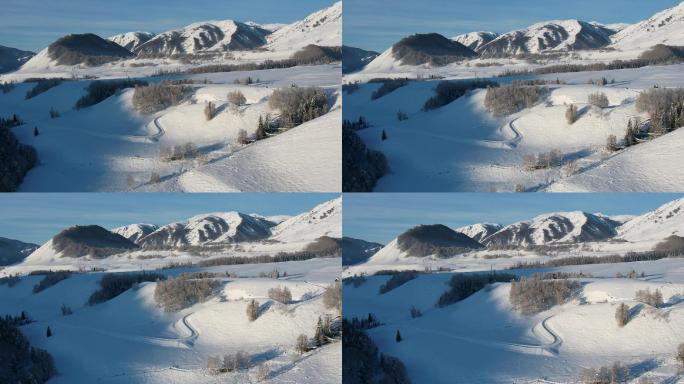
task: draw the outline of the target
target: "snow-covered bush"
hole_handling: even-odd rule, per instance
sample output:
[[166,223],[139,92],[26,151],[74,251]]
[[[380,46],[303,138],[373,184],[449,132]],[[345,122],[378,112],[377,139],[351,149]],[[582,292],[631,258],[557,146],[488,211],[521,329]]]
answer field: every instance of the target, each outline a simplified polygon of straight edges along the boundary
[[542,169],[547,169],[553,167],[557,167],[562,165],[564,155],[561,151],[557,150],[552,150],[547,153],[546,152],[537,154],[538,155],[531,154],[523,156],[523,168],[528,171],[532,171]]
[[609,105],[609,100],[605,93],[601,92],[596,92],[598,93],[593,93],[588,96],[588,102],[593,105],[600,108],[607,108]]
[[427,100],[422,108],[423,111],[428,111],[439,108],[452,102],[461,97],[471,90],[490,87],[494,88],[500,86],[497,82],[486,80],[481,80],[477,79],[477,80],[440,81],[435,89],[436,95]]
[[139,80],[125,79],[121,80],[113,80],[95,81],[91,82],[87,88],[86,87],[87,94],[80,98],[74,107],[77,109],[85,108],[99,103],[113,95],[121,89],[132,88],[138,86],[148,86],[147,82]]
[[205,117],[207,121],[211,120],[215,117],[216,113],[216,107],[214,103],[213,102],[209,102],[205,104],[204,113]]
[[188,159],[192,159],[196,157],[199,153],[197,146],[193,143],[188,142],[182,145],[176,145],[172,147],[168,147],[164,146],[160,148],[160,152],[159,156],[161,161],[166,162]]
[[153,113],[181,103],[189,89],[188,87],[181,85],[174,85],[163,82],[157,85],[143,86],[136,86],[132,101],[134,106],[142,113]]
[[534,106],[548,90],[546,87],[534,86],[520,86],[511,85],[500,87],[488,87],[485,97],[485,107],[492,113],[498,116],[509,115]]
[[303,334],[301,334],[297,337],[296,341],[295,348],[298,353],[302,354],[307,352],[310,350],[309,345],[309,340],[307,336]]
[[581,379],[583,384],[607,384],[626,383],[630,378],[630,373],[629,368],[620,362],[616,362],[611,366],[605,366],[598,368],[600,369],[588,368],[583,370]]
[[290,290],[286,287],[279,287],[275,288],[268,289],[268,297],[276,301],[286,304],[292,301],[292,295]]
[[515,279],[515,275],[498,273],[476,273],[472,274],[458,273],[452,276],[448,284],[450,288],[439,297],[437,304],[440,307],[444,307],[465,299],[492,283],[501,282],[509,282]]
[[326,308],[330,309],[334,308],[341,312],[342,307],[342,294],[341,285],[339,281],[337,281],[327,287],[326,288],[323,295],[323,301]]
[[239,351],[233,354],[227,354],[222,357],[209,357],[208,360],[207,367],[211,373],[217,374],[220,373],[233,372],[243,370],[248,368],[251,360],[250,356],[245,351]]
[[107,301],[115,297],[129,289],[135,285],[144,282],[160,281],[167,278],[163,275],[155,273],[144,272],[142,273],[112,273],[104,275],[99,282],[100,288],[91,295],[88,300],[89,306]]
[[635,294],[635,298],[636,300],[646,304],[657,308],[662,306],[664,302],[662,292],[658,289],[652,292],[651,292],[650,288],[643,290],[637,290]]
[[524,278],[512,282],[509,298],[512,305],[523,314],[528,315],[534,314],[549,309],[554,306],[562,304],[571,299],[577,292],[580,288],[580,283],[568,279],[544,280],[537,277],[530,278],[532,279]]
[[47,273],[41,281],[36,284],[33,288],[33,294],[38,293],[52,286],[53,286],[59,282],[68,278],[71,276],[71,272],[65,271],[56,271],[58,272]]
[[578,117],[578,110],[577,108],[574,104],[570,104],[567,108],[565,114],[566,120],[569,125],[573,124],[577,121]]
[[59,85],[62,83],[62,79],[41,79],[26,93],[25,98],[30,99],[47,91],[50,89]]
[[252,299],[248,304],[246,309],[246,313],[249,320],[250,321],[254,321],[258,318],[260,305],[258,301]]
[[246,104],[246,98],[242,92],[238,90],[230,92],[227,95],[227,100],[231,103],[235,105],[241,106]]
[[622,304],[619,304],[616,310],[615,316],[617,323],[619,327],[623,327],[628,323],[629,319],[629,306],[624,303],[620,303]]
[[172,278],[165,281],[159,281],[156,285],[154,295],[155,301],[163,307],[165,311],[170,312],[177,311],[208,299],[213,294],[217,284],[215,281],[207,279],[199,279],[191,280],[180,278]]
[[308,87],[302,88],[296,87],[282,88],[274,91],[269,101],[270,107],[281,111],[281,125],[285,128],[292,128],[319,117],[327,113],[329,108],[327,96],[322,88],[314,87]]

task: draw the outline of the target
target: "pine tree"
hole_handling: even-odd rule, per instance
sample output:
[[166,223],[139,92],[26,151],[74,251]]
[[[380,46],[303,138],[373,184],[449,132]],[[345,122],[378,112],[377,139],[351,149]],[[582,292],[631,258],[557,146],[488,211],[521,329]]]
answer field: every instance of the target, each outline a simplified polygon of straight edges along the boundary
[[387,136],[385,130],[384,131],[383,129],[381,138],[383,141],[387,139]]
[[48,325],[46,333],[46,337],[48,337],[48,338],[52,336],[53,334],[50,327]]
[[34,127],[34,133],[33,131],[34,136],[38,136],[39,135],[39,131],[37,127]]
[[403,340],[401,335],[398,329],[395,336],[395,339],[397,343],[398,343],[402,341]]

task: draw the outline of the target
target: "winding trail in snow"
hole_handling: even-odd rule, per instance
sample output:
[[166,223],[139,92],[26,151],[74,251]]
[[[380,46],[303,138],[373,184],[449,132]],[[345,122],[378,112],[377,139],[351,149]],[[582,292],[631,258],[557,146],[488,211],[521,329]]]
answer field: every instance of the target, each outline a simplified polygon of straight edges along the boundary
[[432,329],[429,330],[413,326],[408,327],[416,331],[423,333],[433,334],[449,338],[468,342],[482,346],[535,355],[558,356],[559,349],[563,341],[561,337],[551,329],[547,322],[554,316],[546,317],[541,323],[535,325],[532,329],[532,333],[539,337],[534,329],[540,327],[550,335],[553,341],[549,343],[539,344],[530,344],[516,343],[501,341],[489,341],[471,337],[455,335],[451,333],[439,331]]
[[500,140],[481,140],[482,142],[491,144],[502,145],[512,149],[516,147],[518,143],[522,140],[523,136],[520,132],[513,124],[520,118],[516,118],[507,123],[506,125],[513,133],[514,137],[510,139]]

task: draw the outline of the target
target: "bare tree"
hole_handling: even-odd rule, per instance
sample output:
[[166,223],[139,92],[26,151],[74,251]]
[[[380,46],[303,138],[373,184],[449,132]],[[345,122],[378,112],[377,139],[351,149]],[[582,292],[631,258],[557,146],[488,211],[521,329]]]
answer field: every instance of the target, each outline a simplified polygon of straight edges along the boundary
[[615,317],[619,327],[624,327],[627,323],[629,319],[629,306],[624,303],[621,303],[618,307],[615,314]]
[[574,104],[570,104],[566,110],[565,116],[568,124],[571,125],[575,123],[577,121],[578,117],[578,112],[577,108]]
[[251,321],[255,321],[258,317],[258,313],[260,305],[256,300],[252,299],[248,304],[246,310],[247,316],[250,322]]
[[309,345],[308,338],[305,334],[301,334],[297,337],[296,344],[296,350],[301,354],[305,353],[309,351]]

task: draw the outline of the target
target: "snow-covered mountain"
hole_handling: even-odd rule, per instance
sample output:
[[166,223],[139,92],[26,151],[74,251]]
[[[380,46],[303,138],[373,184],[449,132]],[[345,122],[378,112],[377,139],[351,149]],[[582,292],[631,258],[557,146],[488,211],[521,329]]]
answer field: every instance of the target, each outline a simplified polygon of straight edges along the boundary
[[342,45],[342,2],[339,1],[329,7],[314,13],[301,20],[282,27],[278,29],[267,37],[268,45],[268,50],[279,51],[290,51],[294,52],[310,44],[321,46],[333,46],[338,47]]
[[342,261],[343,265],[352,265],[365,262],[383,247],[383,245],[378,243],[370,242],[364,240],[348,237],[342,237]]
[[22,242],[17,240],[0,237],[0,266],[11,265],[22,261],[39,247],[39,246],[35,244]]
[[521,246],[542,245],[554,243],[571,243],[607,240],[617,235],[617,228],[621,223],[606,217],[579,211],[573,212],[564,212],[539,215],[531,220],[515,223],[507,226],[485,239],[485,244],[489,246]]
[[134,57],[134,54],[121,46],[111,41],[102,38],[94,34],[88,33],[86,34],[72,34],[63,37],[51,44],[25,63],[21,68],[22,71],[41,70],[48,69],[55,66],[75,66],[80,65],[91,66],[95,66],[110,62]]
[[154,37],[155,37],[155,33],[136,31],[138,32],[129,32],[109,37],[108,40],[109,40],[123,47],[132,52],[136,49],[141,45],[145,43]]
[[349,73],[357,71],[362,69],[369,63],[376,58],[379,54],[378,52],[363,50],[363,49],[347,46],[342,46],[342,60],[343,64],[342,69],[343,73]]
[[272,238],[279,241],[286,242],[300,241],[304,242],[308,241],[311,242],[321,237],[326,236],[333,238],[342,238],[342,197],[322,203],[315,207],[310,211],[293,217],[279,224],[272,229]]
[[478,31],[459,35],[452,38],[452,40],[456,41],[473,50],[476,51],[482,46],[490,42],[499,37],[498,33],[486,31]]
[[0,45],[0,73],[9,72],[15,70],[20,67],[34,56],[36,54],[33,52],[20,50],[15,48]]
[[116,228],[110,231],[122,236],[135,243],[138,244],[140,240],[150,234],[159,229],[159,225],[151,224],[140,223],[136,224],[132,224]]
[[684,45],[684,33],[681,32],[684,28],[684,1],[676,6],[665,10],[656,14],[650,18],[641,22],[634,24],[623,29],[612,37],[613,43],[611,47],[621,50],[642,50],[647,49],[658,44],[663,44],[673,46],[680,46]]
[[663,205],[655,210],[634,218],[630,220],[618,229],[618,238],[629,241],[638,241],[663,240],[672,235],[680,236],[684,236],[684,199],[679,199]]
[[527,28],[506,33],[480,47],[477,51],[484,56],[511,56],[525,54],[534,54],[552,51],[568,51],[594,49],[604,47],[611,43],[611,36],[615,32],[602,25],[576,20],[555,20],[537,23]]
[[270,32],[255,26],[231,20],[211,21],[194,23],[180,29],[166,32],[157,35],[135,49],[135,53],[140,56],[170,56],[176,54],[196,54],[204,52],[221,52],[252,49],[263,45],[267,42],[265,38]]
[[218,213],[198,215],[184,221],[164,225],[148,235],[138,240],[140,246],[153,248],[168,247],[198,246],[210,243],[224,243],[259,240],[266,238],[271,235],[270,228],[272,223],[263,219],[236,212],[223,212]]
[[502,229],[503,227],[502,225],[493,223],[479,223],[477,224],[456,228],[455,231],[462,233],[477,241],[481,243],[488,237]]

